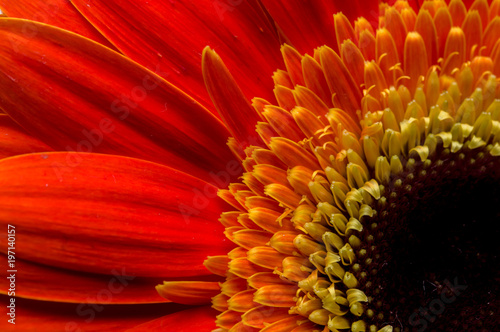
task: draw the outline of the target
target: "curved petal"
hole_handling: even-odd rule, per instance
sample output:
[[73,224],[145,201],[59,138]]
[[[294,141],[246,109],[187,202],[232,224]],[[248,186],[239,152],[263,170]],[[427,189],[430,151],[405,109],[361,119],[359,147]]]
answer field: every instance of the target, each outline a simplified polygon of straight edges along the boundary
[[231,134],[243,148],[249,145],[264,145],[262,141],[256,132],[255,127],[258,121],[262,120],[257,112],[249,103],[245,98],[241,90],[236,83],[227,68],[218,55],[208,47],[203,50],[202,63],[203,75],[207,89],[213,102]]
[[378,23],[378,1],[334,1],[320,0],[316,1],[296,0],[262,0],[264,5],[278,25],[292,44],[301,54],[308,53],[311,55],[314,48],[324,45],[326,45],[338,51],[335,33],[333,14],[339,12],[343,12],[349,19],[352,23],[358,16],[363,16],[375,27]]
[[[68,0],[51,0],[47,1],[35,0],[18,0],[14,1],[6,0],[0,0],[0,7],[3,13],[12,18],[21,18],[39,22],[55,26],[72,31],[102,44],[106,46],[114,49],[110,42],[88,22]],[[36,34],[36,29],[27,22],[25,30],[32,34]]]
[[53,149],[39,140],[31,136],[15,123],[12,120],[9,116],[0,114],[0,159],[21,154],[37,152],[42,152],[53,151]]
[[[160,317],[164,316],[170,312],[174,313],[187,307],[170,303],[154,304],[132,305],[97,305],[90,303],[73,304],[28,300],[20,298],[15,298],[15,325],[9,322],[8,309],[6,305],[0,306],[0,313],[4,319],[0,320],[0,331],[19,331],[42,332],[67,331],[123,331],[149,322],[153,322]],[[13,297],[0,296],[1,304],[10,303]]]
[[202,49],[208,45],[216,49],[221,55],[240,86],[246,86],[245,93],[248,99],[259,96],[272,101],[272,91],[273,83],[270,75],[282,64],[279,54],[279,44],[275,30],[259,7],[257,1],[228,1],[212,0],[190,1],[158,1],[138,0],[134,1],[116,0],[72,0],[79,11],[126,55],[145,66],[161,68],[164,77],[200,102],[205,107],[213,109],[208,95],[203,84],[200,57]]
[[[16,288],[16,297],[27,298],[37,300],[77,303],[120,304],[152,303],[169,302],[163,298],[156,292],[155,287],[162,279],[138,278],[125,275],[123,270],[115,270],[114,274],[106,275],[91,274],[50,267],[17,259],[15,263],[16,279],[22,283],[22,287]],[[4,269],[0,271],[0,292],[6,295],[9,288],[9,271]],[[7,257],[0,253],[0,259],[6,263]]]
[[216,328],[215,321],[216,311],[208,306],[200,307],[182,311],[162,317],[147,323],[143,324],[131,329],[127,330],[127,332],[156,331],[170,331],[181,332],[204,331],[210,331]]
[[[8,223],[15,227],[17,252],[15,257],[48,265],[80,271],[113,275],[114,270],[136,277],[179,277],[211,274],[202,264],[207,255],[222,255],[234,248],[223,235],[223,226],[218,222],[219,214],[228,207],[222,201],[216,198],[217,188],[207,183],[176,170],[157,164],[135,159],[105,155],[69,153],[48,153],[24,155],[0,160],[0,224],[6,229]],[[6,237],[0,239],[2,252],[7,252]]]
[[149,160],[185,170],[202,179],[211,180],[209,173],[225,169],[233,157],[225,144],[228,134],[223,124],[207,110],[179,90],[150,71],[128,59],[96,43],[64,30],[33,22],[29,23],[37,28],[36,38],[25,34],[23,28],[29,21],[5,18],[0,21],[0,107],[28,131],[55,149],[118,154]]

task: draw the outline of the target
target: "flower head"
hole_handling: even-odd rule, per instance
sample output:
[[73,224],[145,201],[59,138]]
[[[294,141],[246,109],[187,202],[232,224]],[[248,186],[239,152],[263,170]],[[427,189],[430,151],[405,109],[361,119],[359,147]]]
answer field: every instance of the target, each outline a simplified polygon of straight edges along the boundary
[[[0,160],[0,177],[7,203],[24,193],[24,202],[3,212],[3,219],[25,226],[35,245],[48,243],[39,230],[56,236],[47,253],[24,248],[21,258],[50,266],[103,275],[123,264],[147,286],[162,276],[169,279],[155,289],[168,301],[188,305],[211,304],[218,314],[207,308],[193,310],[201,318],[196,328],[220,331],[398,331],[434,329],[494,329],[500,304],[498,298],[497,224],[488,221],[498,218],[500,135],[500,16],[500,1],[476,0],[468,9],[462,1],[428,1],[412,6],[406,0],[363,9],[357,1],[352,9],[340,4],[295,2],[240,2],[223,7],[208,1],[196,9],[206,13],[213,4],[218,17],[186,22],[159,3],[143,8],[124,2],[96,3],[88,7],[75,0],[75,6],[101,33],[83,24],[71,26],[78,32],[123,52],[127,57],[59,28],[15,19],[0,19],[6,51],[0,51],[0,70],[7,93],[0,93],[1,108],[25,129],[15,131],[23,140],[6,155],[74,149],[78,152],[31,154]],[[125,9],[147,11],[135,26],[106,21],[105,15]],[[139,327],[190,328],[187,310]],[[244,44],[272,47],[280,37],[285,42],[280,49],[283,62]],[[225,35],[214,40],[211,31],[197,31],[227,16]],[[210,39],[202,54],[176,52],[177,45],[193,31],[189,43],[198,53]],[[175,24],[187,29],[164,42],[159,30]],[[110,250],[111,256],[92,259],[98,250]],[[273,70],[273,90],[262,75]],[[37,29],[34,37],[22,32],[28,24]],[[122,37],[130,33],[146,43],[139,48],[136,40]],[[140,302],[159,302],[150,292]],[[195,12],[193,5],[181,3],[182,11]],[[55,297],[22,294],[26,297],[47,300]],[[25,64],[13,67],[20,53]],[[104,229],[103,236],[96,236],[97,224]],[[89,249],[84,238],[91,238],[94,247]],[[45,193],[39,188],[42,183],[51,188]],[[241,15],[239,4],[250,12]],[[202,68],[194,65],[201,55]],[[134,247],[148,241],[148,248]],[[80,300],[71,294],[69,303]],[[33,80],[39,85],[26,89]],[[36,206],[41,216],[32,215]],[[254,28],[240,28],[242,22]]]

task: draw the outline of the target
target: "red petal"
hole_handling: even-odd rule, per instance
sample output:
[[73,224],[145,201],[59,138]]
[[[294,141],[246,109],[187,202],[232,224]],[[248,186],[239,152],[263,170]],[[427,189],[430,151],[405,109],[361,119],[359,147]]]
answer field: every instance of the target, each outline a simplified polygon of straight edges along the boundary
[[[17,297],[49,301],[77,303],[124,304],[131,303],[158,303],[167,301],[158,294],[155,287],[162,279],[137,278],[124,275],[124,271],[119,269],[108,275],[91,274],[50,267],[32,263],[17,259],[15,263],[16,279],[22,283],[22,287],[18,287],[15,292]],[[4,268],[0,273],[0,292],[6,294],[9,288],[10,280],[6,278],[11,274]],[[8,258],[4,255],[0,255],[0,259],[6,262]]]
[[161,296],[168,300],[176,303],[192,305],[211,304],[211,298],[222,292],[218,282],[190,281],[172,281],[170,282],[164,282],[163,284],[156,286],[156,289]]
[[54,150],[39,140],[31,136],[15,123],[12,120],[8,115],[0,115],[0,159],[11,156],[28,153],[53,151]]
[[[52,0],[48,1],[32,0],[18,0],[14,1],[6,0],[0,0],[0,7],[4,13],[9,17],[27,19],[55,26],[72,31],[114,49],[110,42],[86,20],[68,0]],[[25,29],[36,35],[36,30],[32,30],[33,27],[30,23],[26,23]]]
[[170,303],[160,304],[132,305],[97,305],[90,303],[72,304],[27,300],[15,297],[15,326],[7,320],[12,318],[7,314],[10,310],[6,305],[13,297],[0,296],[2,305],[0,311],[3,319],[0,320],[0,331],[25,331],[42,332],[65,331],[123,331],[138,326],[144,323],[154,321],[158,318],[170,312],[174,312],[187,308],[184,306]]
[[245,86],[245,94],[248,99],[258,96],[272,100],[272,73],[282,64],[279,54],[279,44],[274,27],[260,9],[256,1],[226,1],[214,0],[186,1],[153,1],[145,0],[127,1],[123,0],[101,1],[74,0],[72,2],[82,13],[91,22],[125,54],[136,61],[148,67],[153,66],[161,69],[165,78],[192,96],[207,108],[214,109],[203,84],[201,69],[201,53],[204,47],[209,45],[218,51],[227,63],[228,67],[240,86]]
[[[156,277],[179,277],[211,274],[202,264],[206,256],[226,254],[233,246],[223,235],[223,226],[217,221],[220,213],[228,207],[217,197],[217,188],[196,178],[164,166],[130,158],[104,155],[67,153],[28,154],[0,160],[0,224],[6,228],[8,223],[16,227],[17,258],[73,270],[106,274],[112,274],[114,269],[133,276]],[[6,252],[7,246],[3,241],[1,252]]]
[[264,0],[262,1],[266,8],[295,48],[302,54],[307,53],[312,56],[313,49],[320,46],[325,45],[337,50],[337,45],[335,34],[333,15],[338,12],[343,12],[349,19],[352,23],[358,16],[363,16],[375,26],[378,26],[378,1],[323,1],[287,0]]
[[171,314],[147,323],[141,325],[126,331],[129,332],[156,331],[170,331],[181,332],[204,331],[210,331],[216,327],[215,322],[216,311],[208,306],[205,306],[192,309],[181,311],[174,314]]
[[24,33],[26,21],[15,19],[0,19],[0,28],[0,106],[17,122],[55,149],[118,154],[154,161],[187,171],[205,180],[212,180],[208,173],[226,169],[228,161],[234,158],[225,144],[228,134],[222,123],[209,112],[179,90],[151,72],[120,55],[88,40],[60,29],[31,22],[37,30],[36,39]]
[[207,46],[203,52],[203,75],[207,89],[213,102],[230,131],[233,137],[244,147],[251,145],[264,145],[262,141],[254,129],[257,122],[263,120],[260,116],[245,98],[243,94],[219,56]]

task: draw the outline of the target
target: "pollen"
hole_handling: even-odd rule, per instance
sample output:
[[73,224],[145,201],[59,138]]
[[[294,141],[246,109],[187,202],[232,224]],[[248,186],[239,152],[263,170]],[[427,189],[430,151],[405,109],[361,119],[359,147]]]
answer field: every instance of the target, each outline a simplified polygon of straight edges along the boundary
[[[415,259],[417,270],[407,264],[414,253],[409,243],[430,246],[421,239],[441,227],[437,224],[453,225],[453,221],[425,206],[444,207],[450,217],[460,199],[455,194],[469,190],[479,183],[493,183],[497,189],[500,177],[500,31],[499,2],[476,1],[468,11],[460,0],[449,2],[426,0],[417,14],[405,1],[396,1],[395,6],[381,5],[378,29],[374,29],[365,18],[358,19],[353,26],[341,12],[332,18],[336,29],[337,49],[319,45],[313,54],[301,54],[288,44],[281,47],[285,66],[274,74],[276,103],[255,97],[252,104],[263,120],[255,127],[265,146],[242,147],[233,139],[228,143],[246,169],[241,182],[219,192],[219,196],[236,208],[221,215],[226,236],[238,247],[226,256],[206,259],[205,266],[227,280],[220,285],[221,293],[213,298],[213,307],[221,312],[217,319],[218,331],[409,331],[426,321],[423,307],[434,298],[426,291],[420,297],[422,285],[415,286],[421,275],[424,284],[447,294],[452,291],[440,277],[446,274],[440,270],[429,272],[424,259]],[[443,323],[435,316],[435,329],[444,330],[475,329],[458,314],[450,323]],[[423,249],[430,265],[440,266],[440,252]],[[473,304],[488,317],[497,298],[488,304]],[[474,264],[474,271],[485,271],[492,261]],[[494,329],[487,318],[481,323],[483,329]],[[466,268],[464,274],[470,282],[473,274]],[[421,223],[413,221],[413,215],[422,216]],[[416,274],[405,279],[404,271]],[[471,179],[472,186],[462,184]]]

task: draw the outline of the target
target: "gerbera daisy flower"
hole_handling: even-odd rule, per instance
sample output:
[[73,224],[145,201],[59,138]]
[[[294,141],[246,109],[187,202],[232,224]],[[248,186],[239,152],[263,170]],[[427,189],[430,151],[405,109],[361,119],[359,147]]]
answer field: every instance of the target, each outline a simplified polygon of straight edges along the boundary
[[0,19],[0,129],[2,133],[0,169],[0,219],[2,226],[2,292],[8,305],[1,327],[37,330],[85,330],[254,331],[389,331],[460,330],[491,331],[498,326],[498,227],[500,131],[500,1],[477,0],[470,4],[458,0],[390,3],[278,1],[203,1],[199,3],[134,1],[72,1],[0,3],[7,17]]

